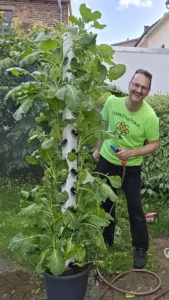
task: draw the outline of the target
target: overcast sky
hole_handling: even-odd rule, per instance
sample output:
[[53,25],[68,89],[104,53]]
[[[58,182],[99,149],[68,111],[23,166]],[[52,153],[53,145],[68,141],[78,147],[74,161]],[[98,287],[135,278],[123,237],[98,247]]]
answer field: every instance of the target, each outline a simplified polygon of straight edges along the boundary
[[165,0],[89,0],[85,1],[81,0],[72,0],[72,11],[73,15],[78,16],[79,14],[79,7],[81,3],[87,3],[85,4],[93,10],[91,11],[99,10],[102,14],[102,18],[99,22],[108,26],[104,29],[98,32],[98,43],[106,43],[110,44],[125,40],[128,38],[132,39],[138,37],[143,33],[144,25],[151,25],[164,15],[164,13],[168,11],[165,6]]

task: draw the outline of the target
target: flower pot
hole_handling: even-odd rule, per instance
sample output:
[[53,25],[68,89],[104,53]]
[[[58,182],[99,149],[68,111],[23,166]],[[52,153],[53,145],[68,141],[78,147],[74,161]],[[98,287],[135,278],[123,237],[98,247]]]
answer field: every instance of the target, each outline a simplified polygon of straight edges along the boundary
[[87,265],[82,268],[77,268],[76,270],[73,268],[62,276],[55,276],[47,272],[44,272],[44,276],[46,284],[46,289],[48,300],[83,300],[85,296],[87,287],[88,277],[89,272],[91,268],[91,264]]

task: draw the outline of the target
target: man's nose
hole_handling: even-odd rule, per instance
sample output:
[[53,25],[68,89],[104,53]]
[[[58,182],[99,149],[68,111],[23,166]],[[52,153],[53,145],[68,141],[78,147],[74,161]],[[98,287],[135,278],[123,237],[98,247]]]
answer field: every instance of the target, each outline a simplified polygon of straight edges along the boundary
[[140,85],[137,89],[137,91],[141,93],[142,89]]

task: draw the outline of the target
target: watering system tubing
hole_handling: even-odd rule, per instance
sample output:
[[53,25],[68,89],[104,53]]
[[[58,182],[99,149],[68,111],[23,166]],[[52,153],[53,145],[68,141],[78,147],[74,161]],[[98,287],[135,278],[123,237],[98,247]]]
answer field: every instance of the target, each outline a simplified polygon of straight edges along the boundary
[[[98,300],[103,300],[109,288],[111,288],[117,291],[122,294],[126,294],[138,296],[145,296],[154,294],[157,291],[161,288],[161,280],[158,275],[151,271],[139,269],[132,269],[125,272],[124,272],[116,277],[110,282],[105,279],[102,275],[98,268],[97,269],[97,273],[100,278],[107,286],[103,293],[100,296]],[[112,284],[115,282],[126,275],[130,274],[131,273],[144,273],[149,274],[153,276],[157,279],[158,282],[157,287],[149,291],[143,292],[137,292],[129,291],[121,289],[114,285]],[[122,180],[121,187],[118,189],[117,194],[119,194],[121,188],[124,180],[126,169],[126,161],[121,161],[121,163],[123,166]],[[156,300],[161,298],[161,297],[169,292],[169,287],[168,289],[162,292],[153,298],[152,299],[152,300]],[[112,145],[111,144],[111,148],[116,154],[118,151],[118,149]],[[114,202],[109,213],[111,214],[112,211],[114,206]],[[102,230],[102,234],[105,228],[105,226]]]

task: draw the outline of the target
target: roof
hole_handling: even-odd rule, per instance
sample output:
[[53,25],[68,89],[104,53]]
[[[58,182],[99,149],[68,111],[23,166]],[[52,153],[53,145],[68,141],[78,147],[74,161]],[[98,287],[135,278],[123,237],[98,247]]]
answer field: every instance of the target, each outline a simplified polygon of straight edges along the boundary
[[[61,2],[71,2],[71,0],[61,0]],[[50,0],[48,1],[54,2],[58,2],[58,0]]]
[[143,34],[139,37],[134,39],[130,39],[120,42],[112,44],[110,45],[113,46],[120,46],[122,44],[126,44],[126,45],[131,42],[135,42],[134,47],[138,47],[137,46],[144,37],[146,38],[151,35],[151,34],[155,32],[154,31],[158,29],[158,28],[162,23],[166,21],[167,18],[169,18],[169,12],[168,12],[164,14],[164,16],[150,26],[144,26],[144,30]]
[[167,13],[165,13],[164,16],[157,21],[153,24],[150,26],[145,26],[145,29],[143,33],[137,41],[135,45],[136,48],[137,46],[141,40],[145,37],[147,37],[151,35],[153,33],[154,33],[155,30],[159,28],[158,27],[169,17],[169,12]]
[[110,45],[113,46],[117,46],[115,45],[125,44],[126,42],[126,44],[130,42],[137,42],[139,38],[134,38],[136,39],[130,39],[116,43]]

